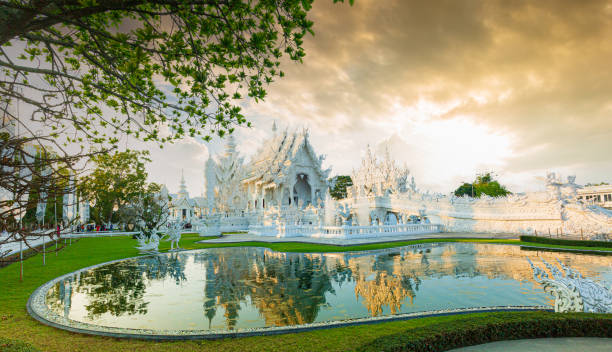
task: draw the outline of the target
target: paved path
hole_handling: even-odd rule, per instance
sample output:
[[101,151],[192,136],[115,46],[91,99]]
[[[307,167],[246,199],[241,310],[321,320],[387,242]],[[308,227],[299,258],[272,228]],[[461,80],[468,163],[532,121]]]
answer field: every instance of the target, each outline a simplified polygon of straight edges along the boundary
[[369,238],[351,239],[316,238],[308,237],[296,237],[280,238],[269,236],[261,236],[246,234],[225,234],[221,237],[213,239],[201,241],[197,243],[226,243],[249,242],[266,242],[270,243],[291,242],[336,245],[344,246],[401,241],[405,241],[421,239],[450,238],[479,238],[514,239],[518,239],[518,235],[514,234],[467,233],[451,233],[446,232],[442,233],[405,235]]
[[[72,238],[91,237],[123,236],[135,234],[137,232],[109,232],[84,232],[67,234],[65,233],[61,235],[62,239]],[[8,234],[0,233],[0,253],[0,257],[12,255],[19,252],[20,248],[20,242],[1,243],[8,237]],[[38,237],[29,237],[27,241],[30,247],[36,247],[43,244],[43,235]],[[54,245],[56,242],[47,235],[44,240],[48,246]],[[24,243],[21,248],[25,251],[30,248]]]
[[543,338],[539,339],[528,339],[520,340],[502,341],[455,349],[451,350],[451,352],[519,352],[576,352],[581,351],[604,352],[608,352],[612,351],[612,338]]
[[[0,257],[4,255],[8,256],[19,252],[20,248],[20,242],[11,242],[5,243],[0,245]],[[28,239],[28,243],[31,247],[35,247],[43,244],[43,238],[41,235],[40,237]],[[0,233],[0,243],[8,238],[8,234],[4,234]],[[22,247],[23,251],[24,250],[30,249],[25,243]],[[51,242],[47,236],[46,241],[47,245],[50,242],[54,243],[52,240]]]

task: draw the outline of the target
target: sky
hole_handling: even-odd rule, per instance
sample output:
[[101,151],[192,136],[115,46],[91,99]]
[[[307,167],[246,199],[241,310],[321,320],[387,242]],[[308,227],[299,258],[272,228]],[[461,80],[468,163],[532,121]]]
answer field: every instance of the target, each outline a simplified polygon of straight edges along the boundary
[[[314,23],[315,35],[305,38],[306,54],[303,64],[284,63],[286,76],[270,85],[264,103],[244,102],[244,114],[254,127],[237,129],[238,150],[249,158],[270,134],[274,120],[281,128],[309,128],[316,153],[327,155],[325,165],[332,168],[332,175],[347,174],[358,167],[368,145],[380,153],[388,147],[393,158],[410,169],[420,189],[444,193],[452,192],[461,182],[469,182],[479,173],[491,171],[514,193],[542,189],[546,171],[577,176],[577,184],[612,180],[612,1],[458,1],[356,0],[354,6],[335,4],[330,0],[317,0],[309,16]],[[223,150],[223,141],[208,143],[194,139],[186,140],[152,152],[153,163],[148,166],[151,180],[167,184],[171,192],[177,192],[182,169],[192,197],[203,193],[203,167],[208,156]]]

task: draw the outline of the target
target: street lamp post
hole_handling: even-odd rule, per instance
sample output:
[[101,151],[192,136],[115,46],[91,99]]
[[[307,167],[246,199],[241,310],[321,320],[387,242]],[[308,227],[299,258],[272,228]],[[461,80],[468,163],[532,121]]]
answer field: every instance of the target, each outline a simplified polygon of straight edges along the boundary
[[[57,225],[57,211],[56,207],[57,203],[57,195],[58,194],[54,193],[54,231],[56,231],[58,226]],[[55,253],[57,257],[57,234],[56,232],[55,245]]]

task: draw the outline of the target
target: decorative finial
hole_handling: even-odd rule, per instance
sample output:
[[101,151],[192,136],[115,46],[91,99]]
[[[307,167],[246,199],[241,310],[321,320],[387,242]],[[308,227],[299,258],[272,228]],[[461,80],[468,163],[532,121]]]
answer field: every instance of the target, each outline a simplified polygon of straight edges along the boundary
[[180,189],[180,193],[182,193],[186,192],[186,186],[184,176],[184,169],[181,169],[181,176]]
[[236,150],[236,145],[235,138],[233,134],[230,134],[228,138],[228,141],[226,147],[226,155],[229,156],[235,154]]
[[272,127],[272,131],[274,134],[275,135],[276,135],[277,129],[276,119],[275,121],[274,119]]

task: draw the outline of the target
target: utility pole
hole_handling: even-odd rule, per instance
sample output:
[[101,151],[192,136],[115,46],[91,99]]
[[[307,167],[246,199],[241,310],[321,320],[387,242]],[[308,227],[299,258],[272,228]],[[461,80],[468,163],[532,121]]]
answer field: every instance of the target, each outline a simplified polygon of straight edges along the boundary
[[[57,227],[57,213],[56,209],[57,199],[57,194],[58,193],[54,192],[54,231],[56,231]],[[57,257],[57,237],[56,235],[55,242],[55,253]]]
[[[23,281],[23,236],[20,236],[20,281]],[[22,217],[22,213],[20,208],[19,218],[20,226],[20,231],[23,231]]]

